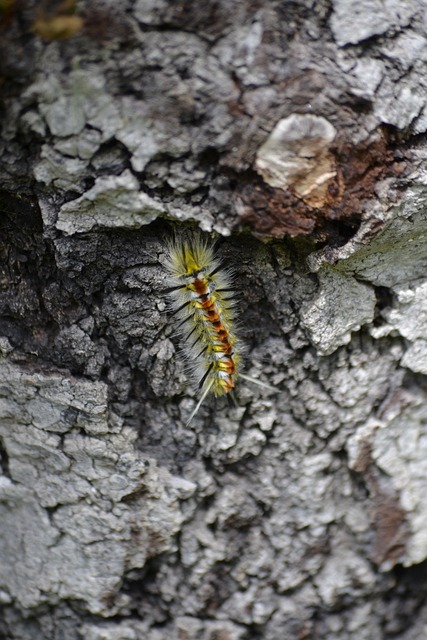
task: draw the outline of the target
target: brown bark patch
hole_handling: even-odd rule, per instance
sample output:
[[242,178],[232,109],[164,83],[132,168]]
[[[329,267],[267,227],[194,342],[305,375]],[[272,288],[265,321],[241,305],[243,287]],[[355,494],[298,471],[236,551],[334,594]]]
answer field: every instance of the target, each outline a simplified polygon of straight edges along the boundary
[[399,562],[405,551],[406,542],[409,534],[407,530],[405,512],[401,507],[399,501],[398,496],[385,494],[378,491],[374,496],[374,519],[376,536],[374,546],[372,552],[372,558],[374,562],[380,565],[386,562],[392,566]]
[[299,197],[298,190],[292,184],[286,189],[272,187],[256,174],[251,172],[240,182],[236,192],[237,206],[242,224],[250,226],[254,233],[261,237],[310,236],[317,242],[327,243],[338,246],[348,241],[360,226],[366,202],[374,196],[376,186],[380,180],[390,176],[400,176],[406,164],[395,162],[393,150],[382,133],[375,141],[361,144],[357,146],[338,138],[329,149],[335,160],[336,176],[328,182],[327,189],[322,197],[323,202],[318,200],[315,205],[306,198]]
[[238,206],[241,222],[251,227],[256,234],[262,237],[281,237],[288,234],[293,237],[309,235],[315,231],[317,212],[299,199],[289,190],[283,190],[279,188],[274,188],[263,182],[261,178],[254,174],[249,179],[239,184],[237,195],[239,201]]
[[371,443],[366,440],[360,443],[360,453],[353,466],[354,470],[362,474],[370,494],[372,519],[375,535],[371,555],[372,561],[379,565],[386,564],[391,567],[398,563],[404,554],[409,532],[406,520],[406,513],[400,503],[400,497],[389,485],[385,485],[384,479],[372,459]]

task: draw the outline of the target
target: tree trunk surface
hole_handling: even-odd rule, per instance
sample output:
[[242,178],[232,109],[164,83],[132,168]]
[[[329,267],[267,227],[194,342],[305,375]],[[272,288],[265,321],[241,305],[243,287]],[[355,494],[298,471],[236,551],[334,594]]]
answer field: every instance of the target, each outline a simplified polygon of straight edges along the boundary
[[[419,640],[427,635],[427,144],[427,3],[421,0],[302,1],[236,0],[109,0],[64,2],[0,2],[0,210],[0,637],[9,640],[231,640],[384,639]],[[234,272],[237,324],[244,351],[242,372],[267,386],[239,378],[234,405],[225,398],[207,399],[189,425],[185,425],[199,398],[180,347],[177,318],[168,312],[170,277],[163,265],[171,238],[181,239],[196,230],[215,245],[215,255]]]

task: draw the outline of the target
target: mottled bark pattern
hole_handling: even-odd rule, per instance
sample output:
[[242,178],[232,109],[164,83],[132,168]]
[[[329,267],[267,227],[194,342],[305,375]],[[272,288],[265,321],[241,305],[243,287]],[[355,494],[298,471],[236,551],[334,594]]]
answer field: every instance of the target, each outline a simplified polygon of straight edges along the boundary
[[[0,2],[0,605],[0,636],[9,640],[263,640],[424,638],[427,622],[427,465],[427,214],[426,0],[333,0],[329,2],[257,0],[107,0],[67,2]],[[165,274],[161,264],[166,242],[189,226],[218,238],[217,257],[234,268],[239,300],[239,334],[246,345],[245,372],[276,387],[277,393],[241,379],[236,386],[236,407],[221,398],[202,406],[189,427],[184,425],[195,404],[165,300]]]

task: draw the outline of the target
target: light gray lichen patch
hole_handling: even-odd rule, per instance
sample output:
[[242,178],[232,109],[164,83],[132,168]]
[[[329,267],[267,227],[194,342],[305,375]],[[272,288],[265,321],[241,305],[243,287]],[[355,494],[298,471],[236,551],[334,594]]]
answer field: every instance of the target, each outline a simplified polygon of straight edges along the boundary
[[[15,483],[3,476],[0,483],[0,517],[1,523],[0,540],[2,552],[2,562],[0,568],[0,589],[12,600],[16,600],[24,608],[34,606],[44,601],[44,594],[52,589],[55,577],[51,575],[50,566],[50,549],[59,542],[60,535],[58,530],[50,524],[48,515],[38,504],[31,490]],[[60,572],[60,567],[56,567],[55,573]]]
[[107,385],[61,374],[29,370],[3,359],[0,363],[0,439],[8,457],[8,475],[0,476],[0,547],[5,550],[0,567],[0,589],[23,607],[33,607],[46,602],[55,603],[62,598],[79,600],[92,613],[107,615],[125,605],[125,597],[115,598],[127,570],[144,566],[147,558],[173,547],[172,538],[183,522],[180,501],[191,496],[195,488],[194,483],[174,477],[145,458],[133,447],[137,433],[107,409]]
[[300,314],[301,323],[308,333],[310,340],[320,355],[327,355],[333,353],[337,348],[350,342],[352,332],[358,331],[365,324],[373,321],[376,302],[374,289],[336,270],[324,267],[318,274],[319,278],[319,289],[313,298],[302,306]]
[[414,281],[410,283],[392,288],[396,298],[392,307],[384,311],[384,316],[388,324],[388,331],[396,331],[411,343],[402,360],[402,365],[406,366],[416,372],[427,373],[427,280]]
[[[139,622],[134,621],[132,622],[123,622],[118,624],[109,622],[108,624],[102,623],[86,623],[80,626],[80,637],[86,640],[138,640],[138,637],[143,637],[142,634],[147,632],[147,627]],[[140,630],[141,635],[137,634]],[[152,639],[155,640],[155,635]]]
[[398,28],[406,25],[419,8],[417,0],[407,0],[404,4],[398,0],[362,0],[352,7],[352,11],[348,11],[348,4],[346,0],[333,0],[333,12],[331,16],[331,28],[335,39],[339,46],[358,43],[369,38],[383,34],[391,27]]
[[[24,94],[24,98],[30,105],[36,99],[39,104],[39,110],[53,135],[59,138],[64,138],[82,134],[84,129],[87,124],[102,133],[102,142],[112,137],[120,125],[121,121],[119,111],[112,96],[108,92],[106,80],[102,74],[96,72],[93,66],[90,70],[79,68],[75,60],[74,67],[70,73],[61,77],[53,72],[48,73],[44,71],[39,74],[34,83],[29,86]],[[51,58],[46,64],[46,68],[52,70]]]
[[83,177],[88,177],[87,166],[86,162],[77,157],[67,157],[55,149],[50,146],[45,144],[42,148],[39,162],[35,165],[33,173],[36,180],[47,185],[52,185],[58,190],[69,191],[67,190],[82,192],[81,183]]
[[[341,68],[347,75],[347,82],[353,94],[364,98],[372,102],[374,118],[379,122],[390,124],[402,130],[414,124],[418,133],[424,131],[426,126],[425,113],[425,102],[426,82],[425,78],[426,46],[425,30],[423,26],[423,14],[425,7],[414,0],[402,3],[397,0],[364,0],[356,5],[348,13],[348,6],[345,0],[334,0],[330,22],[333,35],[338,47],[346,47],[338,51],[337,61]],[[363,52],[347,45],[357,45],[366,40],[370,40]]]
[[190,146],[189,134],[184,130],[180,131],[178,121],[175,136],[167,132],[167,128],[158,116],[147,110],[147,106],[144,102],[124,97],[120,103],[121,122],[115,133],[115,137],[131,152],[131,161],[133,170],[139,172],[144,170],[149,161],[158,154],[162,153],[174,156],[178,156],[188,153]]
[[334,606],[340,598],[345,597],[351,587],[357,584],[358,590],[361,595],[369,596],[371,586],[374,579],[373,571],[368,560],[359,555],[352,549],[347,547],[344,540],[342,545],[337,542],[335,548],[331,552],[321,570],[314,578],[314,582],[320,597],[324,604],[330,607]]
[[[365,282],[369,282],[376,286],[390,287],[424,277],[427,272],[427,209],[426,205],[427,197],[427,174],[423,171],[406,191],[404,199],[397,205],[389,204],[388,206],[381,204],[392,199],[386,184],[378,184],[378,200],[369,204],[360,228],[353,238],[345,246],[325,252],[321,251],[310,255],[308,259],[309,268],[313,271],[317,271],[325,264],[337,264],[340,271],[350,275],[354,275]],[[425,163],[424,153],[420,153],[419,162]]]
[[[92,175],[90,161],[104,144],[117,145],[114,162],[120,167],[125,165],[120,153],[121,145],[126,148],[133,171],[142,172],[148,163],[161,153],[174,158],[188,155],[192,143],[190,129],[180,126],[178,113],[172,106],[178,95],[165,97],[158,109],[148,108],[147,102],[128,96],[114,97],[105,77],[96,73],[93,69],[79,69],[76,62],[71,72],[60,80],[53,74],[42,71],[24,93],[24,101],[34,109],[34,102],[38,102],[38,111],[31,110],[24,116],[27,126],[42,130],[45,122],[53,138],[52,143],[43,145],[40,157],[33,170],[36,181],[54,186],[57,191],[81,193],[81,197],[62,206],[58,217],[57,228],[69,234],[86,231],[96,226],[131,228],[150,223],[166,208],[140,189],[137,179],[127,169],[120,175],[104,173],[88,191],[84,192],[85,183]],[[178,179],[172,180],[175,189],[198,188],[203,176],[199,175],[198,181],[194,180],[195,172],[190,168],[186,170],[176,168]],[[191,98],[190,90],[182,85],[180,91]],[[171,127],[171,118],[175,124]],[[190,211],[185,217],[191,217]]]
[[380,401],[385,397],[390,386],[400,384],[403,373],[398,367],[402,351],[397,345],[383,351],[377,341],[365,337],[359,339],[355,337],[352,342],[350,350],[339,350],[333,359],[322,359],[319,365],[319,379],[323,388],[337,405],[346,409],[342,413],[341,421],[350,425],[366,420]]
[[409,127],[412,123],[421,113],[425,105],[425,87],[414,86],[411,81],[397,83],[393,80],[386,77],[383,81],[377,100],[375,100],[374,111],[375,114],[381,122],[395,126],[401,129]]
[[115,228],[119,227],[132,228],[151,223],[165,210],[163,205],[141,190],[137,178],[127,169],[120,176],[110,176],[97,178],[93,187],[75,200],[65,203],[61,208],[58,215],[57,228],[70,235],[76,233],[90,230],[94,227],[106,227]]
[[401,361],[402,366],[406,367],[417,373],[427,374],[427,339],[418,339],[409,345]]
[[349,76],[352,86],[352,93],[357,96],[369,100],[373,100],[375,96],[378,87],[385,73],[385,65],[383,61],[372,58],[362,58],[357,60],[357,61],[351,69]]
[[404,202],[390,209],[381,223],[384,228],[367,242],[363,240],[364,234],[369,234],[370,218],[363,223],[358,233],[347,245],[327,256],[321,253],[310,255],[309,264],[314,271],[322,269],[321,265],[328,261],[336,263],[339,271],[349,277],[354,276],[376,286],[389,288],[391,296],[390,302],[381,312],[382,323],[377,326],[370,326],[370,334],[377,339],[389,335],[400,335],[408,341],[407,348],[400,363],[418,373],[427,373],[427,287],[425,279],[427,268],[427,217],[425,204],[426,192],[424,184],[418,183],[408,190]]

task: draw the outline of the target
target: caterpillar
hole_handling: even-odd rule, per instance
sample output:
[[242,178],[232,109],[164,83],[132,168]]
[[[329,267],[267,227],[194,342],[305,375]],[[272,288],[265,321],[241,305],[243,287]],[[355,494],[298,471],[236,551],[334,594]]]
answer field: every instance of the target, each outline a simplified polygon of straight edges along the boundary
[[163,263],[169,274],[171,286],[166,289],[171,298],[170,311],[178,318],[178,330],[181,335],[189,371],[193,380],[197,383],[201,393],[201,397],[187,422],[189,424],[208,395],[221,396],[232,392],[240,372],[243,351],[241,342],[236,334],[235,301],[232,270],[224,267],[214,254],[214,247],[199,234],[195,234],[171,241],[166,245],[166,256]]

